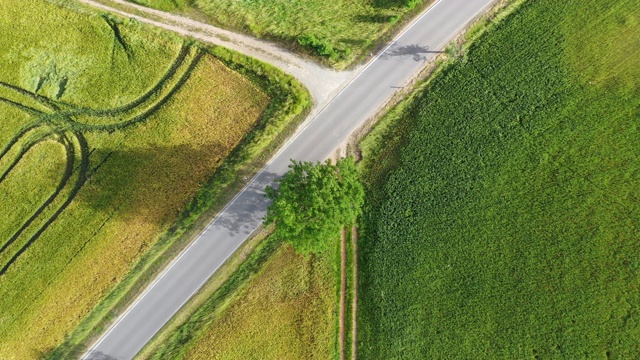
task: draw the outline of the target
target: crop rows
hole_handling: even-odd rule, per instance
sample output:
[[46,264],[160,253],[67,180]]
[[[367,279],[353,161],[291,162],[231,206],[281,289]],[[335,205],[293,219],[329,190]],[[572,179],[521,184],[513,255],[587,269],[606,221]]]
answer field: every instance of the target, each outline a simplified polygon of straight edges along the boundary
[[407,105],[389,136],[396,152],[388,152],[387,142],[380,158],[369,159],[367,200],[360,247],[358,354],[361,358],[600,358],[638,358],[640,266],[638,261],[640,214],[637,192],[639,183],[638,110],[640,106],[640,57],[628,55],[640,51],[640,44],[627,41],[626,34],[639,33],[637,2],[621,0],[575,1],[543,0],[525,3],[469,46],[466,56],[451,62]]
[[124,105],[109,109],[97,109],[75,106],[71,104],[55,100],[8,83],[0,82],[0,87],[10,94],[0,96],[0,101],[10,105],[30,115],[30,121],[15,134],[0,152],[0,185],[9,176],[26,154],[37,145],[47,142],[52,142],[62,145],[65,150],[65,162],[64,173],[52,192],[14,232],[0,243],[0,276],[6,273],[10,266],[28,249],[71,203],[87,179],[89,171],[89,147],[85,135],[89,132],[104,132],[110,134],[144,122],[167,102],[184,84],[204,53],[200,48],[185,42],[174,60],[160,80],[145,93],[136,99]]

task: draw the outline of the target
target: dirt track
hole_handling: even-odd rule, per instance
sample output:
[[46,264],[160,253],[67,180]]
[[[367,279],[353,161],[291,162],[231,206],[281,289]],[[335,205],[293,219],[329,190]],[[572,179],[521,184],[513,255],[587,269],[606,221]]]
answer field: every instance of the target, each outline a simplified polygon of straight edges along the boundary
[[[341,88],[350,79],[357,73],[359,69],[339,72],[322,66],[292,53],[270,42],[225,30],[199,21],[130,3],[124,0],[110,0],[106,1],[86,0],[78,0],[82,3],[109,13],[115,14],[159,27],[182,35],[191,37],[209,43],[226,47],[271,64],[294,76],[309,90],[313,97],[316,105],[316,109],[324,107],[328,102]],[[117,4],[117,8],[105,4],[107,3]]]

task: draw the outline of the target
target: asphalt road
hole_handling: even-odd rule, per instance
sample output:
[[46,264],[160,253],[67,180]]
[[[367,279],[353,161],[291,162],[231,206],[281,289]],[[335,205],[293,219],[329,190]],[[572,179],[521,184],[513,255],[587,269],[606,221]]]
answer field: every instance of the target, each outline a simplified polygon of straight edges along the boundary
[[377,113],[396,91],[414,77],[424,66],[426,61],[443,48],[459,30],[491,4],[494,0],[441,0],[424,13],[383,52],[370,63],[326,108],[291,140],[253,180],[245,189],[238,194],[195,241],[177,258],[165,270],[95,344],[83,357],[84,359],[121,360],[133,358],[154,335],[206,281],[260,224],[269,203],[264,196],[264,188],[286,172],[291,159],[310,161],[320,161],[325,159],[355,130],[366,120]]

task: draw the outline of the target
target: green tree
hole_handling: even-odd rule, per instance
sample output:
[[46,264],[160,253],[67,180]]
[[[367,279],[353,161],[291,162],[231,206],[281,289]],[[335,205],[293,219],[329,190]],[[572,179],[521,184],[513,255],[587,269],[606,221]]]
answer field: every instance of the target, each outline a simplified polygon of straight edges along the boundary
[[323,163],[299,162],[293,161],[289,166],[290,170],[278,181],[278,187],[268,187],[266,191],[267,197],[273,200],[267,212],[265,219],[266,224],[276,224],[275,235],[291,244],[296,252],[305,254],[312,253],[318,253],[328,248],[330,244],[338,238],[340,231],[344,226],[355,222],[356,218],[361,212],[361,207],[364,201],[364,190],[358,179],[354,159],[349,157],[337,161],[335,165],[329,160]]

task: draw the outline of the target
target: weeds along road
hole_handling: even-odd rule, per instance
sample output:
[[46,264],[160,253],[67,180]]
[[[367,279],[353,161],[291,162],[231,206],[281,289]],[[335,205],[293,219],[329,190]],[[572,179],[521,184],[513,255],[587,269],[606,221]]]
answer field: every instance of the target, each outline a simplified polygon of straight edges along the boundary
[[220,213],[197,239],[175,259],[116,321],[82,358],[85,359],[131,359],[207,280],[216,270],[252,233],[260,225],[269,203],[264,196],[264,188],[286,172],[291,159],[315,162],[326,159],[350,134],[381,109],[397,90],[405,85],[424,67],[425,63],[438,52],[467,24],[491,5],[494,0],[439,0],[408,27],[380,54],[343,86],[341,91],[314,117],[303,125],[296,134],[263,169]]

